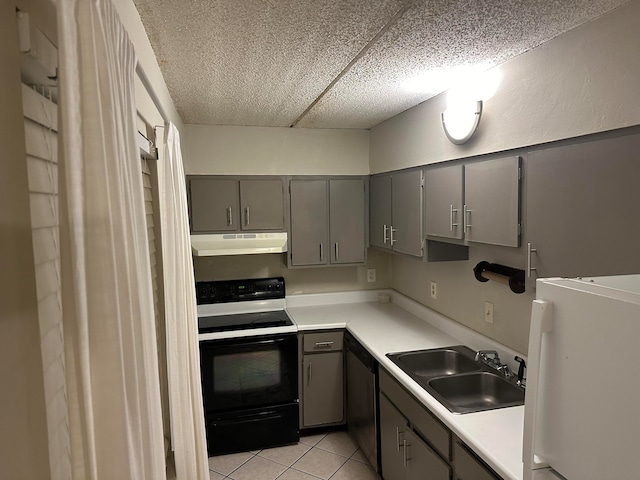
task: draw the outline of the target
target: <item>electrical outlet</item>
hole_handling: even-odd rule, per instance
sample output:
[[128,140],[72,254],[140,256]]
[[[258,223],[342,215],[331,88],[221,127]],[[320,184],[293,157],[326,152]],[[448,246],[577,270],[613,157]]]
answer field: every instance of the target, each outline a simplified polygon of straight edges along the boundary
[[492,324],[494,323],[494,303],[485,301],[484,310],[484,318],[487,323]]
[[431,298],[436,299],[437,299],[437,283],[433,281],[431,281],[430,286]]
[[372,282],[376,282],[376,270],[374,269],[367,269],[367,282],[372,283]]

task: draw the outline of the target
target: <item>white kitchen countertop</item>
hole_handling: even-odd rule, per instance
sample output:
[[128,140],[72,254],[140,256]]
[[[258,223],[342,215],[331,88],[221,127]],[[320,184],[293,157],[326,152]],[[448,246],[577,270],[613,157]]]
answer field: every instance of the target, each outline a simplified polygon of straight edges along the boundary
[[377,303],[379,291],[305,295],[287,297],[287,310],[301,331],[335,328],[346,328],[362,343],[384,368],[388,371],[418,399],[502,477],[511,480],[523,480],[522,452],[524,407],[512,407],[483,412],[463,414],[453,414],[386,357],[386,353],[434,348],[463,344],[475,350],[489,348],[497,350],[504,360],[512,359],[515,354],[519,354],[393,291],[383,291],[392,297],[392,303]]

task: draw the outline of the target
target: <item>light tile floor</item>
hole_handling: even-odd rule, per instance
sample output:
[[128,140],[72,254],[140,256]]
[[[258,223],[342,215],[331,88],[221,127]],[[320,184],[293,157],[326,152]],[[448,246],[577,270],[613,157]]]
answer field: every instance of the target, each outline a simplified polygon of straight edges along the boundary
[[380,478],[369,464],[348,432],[341,431],[300,437],[300,442],[294,445],[213,457],[209,458],[210,478],[212,480],[342,480],[379,480]]

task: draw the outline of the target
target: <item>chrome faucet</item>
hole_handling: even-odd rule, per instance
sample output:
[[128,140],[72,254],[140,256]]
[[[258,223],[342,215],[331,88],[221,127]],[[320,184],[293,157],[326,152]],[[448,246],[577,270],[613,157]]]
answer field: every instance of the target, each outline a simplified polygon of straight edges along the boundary
[[[496,370],[506,378],[510,378],[512,376],[512,372],[509,366],[506,364],[501,363],[499,355],[496,350],[479,350],[475,356],[475,361],[479,361],[483,363]],[[491,355],[494,357],[492,358],[488,357]]]

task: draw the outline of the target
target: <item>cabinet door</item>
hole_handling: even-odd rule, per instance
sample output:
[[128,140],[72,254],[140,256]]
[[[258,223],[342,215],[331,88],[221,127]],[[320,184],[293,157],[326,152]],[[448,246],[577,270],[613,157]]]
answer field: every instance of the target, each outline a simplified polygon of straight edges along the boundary
[[430,168],[425,171],[425,235],[456,239],[463,239],[463,220],[464,192],[463,187],[464,183],[464,172],[462,164],[442,167]]
[[423,255],[422,242],[422,207],[423,203],[422,170],[415,170],[392,175],[392,200],[393,250],[398,252],[420,257]]
[[404,455],[403,445],[408,428],[406,419],[402,415],[382,393],[379,397],[380,423],[380,440],[381,462],[382,475],[385,480],[402,480],[405,478]]
[[241,230],[248,231],[284,230],[284,203],[283,184],[282,180],[276,179],[271,180],[240,180],[240,187],[241,217]]
[[640,223],[635,212],[640,204],[640,162],[638,156],[640,149],[640,134],[621,137],[532,152],[526,158],[524,176],[526,199],[526,219],[525,238],[538,251],[531,255],[531,263],[536,270],[531,278],[557,276],[570,277],[640,273],[640,256],[637,252],[640,241]]
[[370,209],[370,245],[387,249],[391,249],[390,237],[391,217],[391,175],[375,176],[370,178],[370,201],[369,205]]
[[303,422],[305,427],[327,424],[341,423],[344,419],[344,365],[342,352],[332,352],[323,354],[307,355],[303,356]]
[[[406,480],[422,480],[427,477],[430,480],[450,480],[451,469],[429,446],[412,431],[407,431],[403,440],[403,461],[406,466]],[[480,480],[480,477],[470,477],[469,480]]]
[[470,241],[489,244],[515,247],[519,246],[520,178],[519,172],[520,162],[520,156],[476,162],[465,166],[466,238]]
[[330,227],[330,243],[331,247],[330,262],[334,264],[342,264],[363,263],[365,259],[365,195],[363,179],[336,179],[329,181]]
[[467,447],[463,446],[459,441],[456,441],[453,446],[455,469],[455,480],[501,480],[500,477],[496,476],[469,452],[467,451]]
[[306,265],[322,265],[327,264],[328,253],[328,213],[327,180],[291,180],[291,262],[293,266]]
[[235,231],[238,226],[238,189],[236,180],[232,180],[205,178],[191,178],[190,183],[191,231],[195,233],[222,231]]

